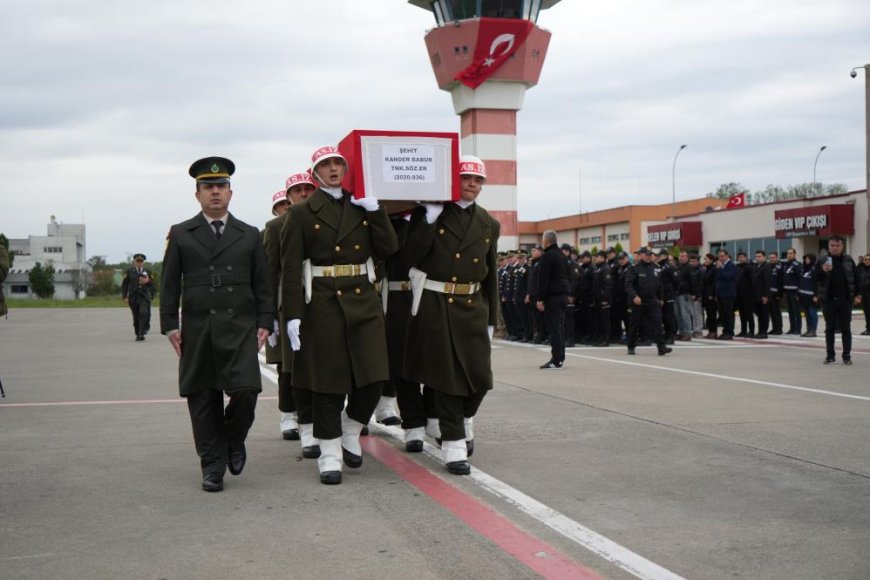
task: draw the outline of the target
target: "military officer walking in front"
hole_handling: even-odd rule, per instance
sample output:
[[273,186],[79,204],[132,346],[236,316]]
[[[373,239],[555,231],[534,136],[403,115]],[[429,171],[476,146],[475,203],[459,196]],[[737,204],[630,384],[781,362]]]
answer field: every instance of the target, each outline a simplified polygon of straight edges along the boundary
[[145,267],[146,255],[137,252],[134,256],[134,266],[127,270],[121,288],[122,298],[128,305],[132,313],[136,341],[144,341],[146,334],[150,331],[151,305],[154,295],[154,284],[150,273]]
[[[358,435],[371,417],[379,400],[383,383],[389,380],[389,372],[384,318],[381,303],[374,287],[373,258],[388,259],[398,248],[397,238],[386,212],[373,197],[355,198],[340,188],[348,163],[336,147],[329,146],[318,149],[312,156],[312,174],[321,186],[303,204],[291,206],[282,231],[282,307],[288,335],[293,349],[293,388],[313,391],[313,436],[319,440],[320,454],[318,461],[321,483],[338,485],[342,480],[342,458],[348,467],[355,468],[362,466],[362,453]],[[342,411],[347,396],[347,409]]]
[[[166,335],[180,359],[179,372],[180,395],[187,398],[196,447],[201,463],[203,489],[210,492],[221,491],[226,467],[235,475],[240,474],[246,463],[245,439],[254,419],[254,410],[261,385],[258,352],[268,337],[274,316],[274,307],[265,257],[258,229],[242,222],[227,211],[233,193],[229,180],[235,168],[232,161],[219,157],[208,157],[194,162],[188,171],[196,181],[196,197],[203,211],[190,219],[172,226],[168,235],[161,282],[161,333]],[[230,397],[226,410],[223,402],[224,392]]]
[[491,341],[498,314],[497,247],[500,229],[499,223],[475,202],[486,179],[485,166],[479,158],[467,154],[460,161],[461,200],[445,204],[429,203],[413,212],[406,248],[409,263],[416,267],[410,271],[416,309],[409,324],[404,370],[405,378],[424,384],[435,391],[435,404],[441,432],[442,455],[448,470],[454,474],[465,475],[471,473],[467,459],[474,450],[473,419],[485,395],[493,386],[491,363]]
[[653,262],[651,252],[647,247],[641,247],[637,252],[641,260],[627,270],[625,278],[625,284],[629,307],[631,311],[629,330],[627,339],[628,355],[634,355],[641,327],[646,328],[651,334],[656,343],[659,355],[663,356],[673,351],[666,346],[662,323],[662,307],[664,300],[664,292],[661,269]]

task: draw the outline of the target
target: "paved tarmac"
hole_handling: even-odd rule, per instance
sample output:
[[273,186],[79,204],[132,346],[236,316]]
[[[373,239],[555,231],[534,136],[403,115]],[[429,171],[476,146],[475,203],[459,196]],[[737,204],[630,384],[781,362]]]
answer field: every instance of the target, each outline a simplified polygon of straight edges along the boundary
[[143,343],[134,343],[128,311],[120,309],[21,309],[0,322],[0,376],[9,396],[0,403],[0,578],[429,578],[533,578],[538,577],[864,579],[870,577],[870,338],[855,336],[854,366],[822,366],[824,339],[773,338],[765,342],[692,340],[665,358],[646,347],[630,358],[622,347],[571,349],[563,371],[537,370],[549,358],[546,348],[497,341],[492,357],[497,386],[485,400],[477,421],[472,478],[449,476],[433,455],[406,455],[391,431],[373,427],[362,469],[345,471],[345,482],[336,488],[319,484],[315,460],[302,460],[298,443],[280,439],[275,384],[266,368],[258,416],[248,442],[248,465],[240,477],[227,476],[224,493],[202,493],[186,406],[177,395],[176,357],[164,338],[154,333]]

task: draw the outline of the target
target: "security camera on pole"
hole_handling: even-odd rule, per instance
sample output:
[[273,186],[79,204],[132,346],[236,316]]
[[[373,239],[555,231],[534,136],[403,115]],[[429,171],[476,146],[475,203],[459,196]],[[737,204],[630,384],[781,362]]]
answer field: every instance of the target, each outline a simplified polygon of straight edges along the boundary
[[551,34],[535,25],[540,10],[551,8],[560,0],[527,0],[515,3],[513,8],[498,7],[498,3],[485,1],[458,3],[445,0],[408,0],[411,4],[433,12],[438,26],[426,34],[426,44],[439,88],[452,94],[455,113],[461,116],[461,152],[478,156],[485,162],[489,176],[487,182],[487,209],[501,224],[500,250],[516,248],[518,244],[517,207],[516,113],[522,108],[525,91],[538,83]]

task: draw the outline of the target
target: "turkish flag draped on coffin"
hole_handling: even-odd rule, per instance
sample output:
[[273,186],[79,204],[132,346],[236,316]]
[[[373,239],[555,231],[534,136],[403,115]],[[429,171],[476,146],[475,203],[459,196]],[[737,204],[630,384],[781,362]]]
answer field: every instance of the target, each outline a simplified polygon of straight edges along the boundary
[[511,57],[526,40],[534,25],[531,21],[524,20],[489,18],[481,18],[479,31],[474,53],[474,62],[458,74],[454,79],[475,90],[501,67],[507,59]]

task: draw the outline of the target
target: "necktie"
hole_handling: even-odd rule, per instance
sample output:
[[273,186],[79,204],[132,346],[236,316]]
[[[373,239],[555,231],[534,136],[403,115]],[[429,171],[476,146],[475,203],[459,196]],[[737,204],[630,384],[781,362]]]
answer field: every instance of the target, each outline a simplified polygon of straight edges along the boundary
[[221,229],[224,225],[222,221],[220,220],[214,220],[211,224],[214,228],[217,239],[219,240],[221,236]]

